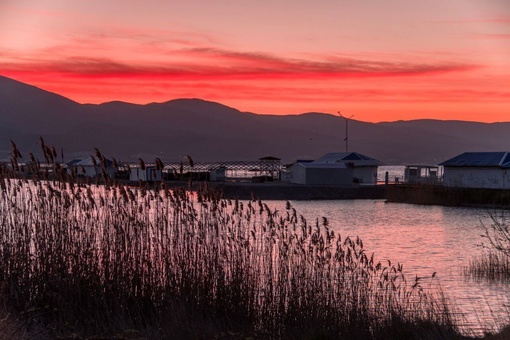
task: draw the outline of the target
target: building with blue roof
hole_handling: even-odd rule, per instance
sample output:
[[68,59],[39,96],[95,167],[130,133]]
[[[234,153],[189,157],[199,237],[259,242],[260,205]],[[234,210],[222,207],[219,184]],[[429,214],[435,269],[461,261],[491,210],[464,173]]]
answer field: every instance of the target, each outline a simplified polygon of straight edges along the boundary
[[377,184],[377,178],[378,166],[384,165],[384,163],[368,156],[355,152],[335,152],[326,154],[313,162],[313,164],[342,164],[353,169],[353,182],[363,184]]
[[315,185],[353,186],[353,168],[341,163],[326,163],[304,162],[296,162],[291,168],[289,181],[294,184]]
[[510,152],[466,152],[439,164],[444,167],[443,182],[445,186],[450,187],[483,188],[498,189],[510,189]]
[[[75,172],[78,176],[83,177],[101,177],[103,174],[103,169],[100,161],[94,158],[94,156],[90,156],[90,157],[82,159],[74,159],[66,163],[66,166],[69,172]],[[117,171],[117,169],[113,166],[113,162],[109,159],[105,159],[105,171],[108,176],[113,179]]]

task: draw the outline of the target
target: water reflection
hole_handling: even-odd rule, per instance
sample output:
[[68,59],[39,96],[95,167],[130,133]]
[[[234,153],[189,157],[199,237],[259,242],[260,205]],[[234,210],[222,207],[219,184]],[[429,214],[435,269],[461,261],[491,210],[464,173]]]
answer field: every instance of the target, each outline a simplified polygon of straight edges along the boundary
[[[481,235],[485,230],[483,225],[489,226],[491,222],[490,215],[501,214],[501,211],[483,209],[431,206],[423,206],[406,204],[388,203],[382,200],[347,200],[343,201],[291,201],[292,206],[310,222],[318,218],[320,224],[323,216],[328,219],[331,229],[343,236],[359,236],[363,241],[366,249],[369,253],[374,252],[378,260],[403,263],[405,272],[408,278],[412,278],[416,275],[429,279],[435,271],[446,296],[465,316],[463,323],[466,327],[479,333],[486,330],[495,330],[510,322],[510,290],[508,284],[490,284],[485,281],[468,280],[462,273],[462,266],[466,265],[468,260],[482,253],[483,249],[479,246],[482,241]],[[275,209],[284,210],[285,201],[271,201],[266,203]]]

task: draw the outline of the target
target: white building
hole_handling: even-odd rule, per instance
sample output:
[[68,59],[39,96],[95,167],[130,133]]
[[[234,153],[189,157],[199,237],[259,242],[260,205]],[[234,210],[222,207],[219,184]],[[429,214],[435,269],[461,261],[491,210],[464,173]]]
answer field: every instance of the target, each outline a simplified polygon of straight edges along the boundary
[[405,167],[404,178],[405,183],[412,184],[431,184],[433,185],[441,183],[442,176],[440,172],[440,167],[437,165],[430,165],[417,164],[413,165],[408,165]]
[[352,185],[353,169],[344,164],[333,163],[331,164],[324,163],[306,162],[302,163],[298,162],[291,166],[290,177],[290,182],[295,184],[314,185]]
[[210,170],[209,173],[210,177],[210,181],[215,182],[225,182],[226,180],[226,168],[225,166],[221,166]]
[[[103,171],[102,166],[100,161],[91,156],[84,159],[75,159],[67,163],[66,164],[69,172],[74,171],[78,176],[83,177],[99,177],[103,176]],[[113,162],[111,160],[105,159],[105,171],[108,177],[113,179],[117,171],[118,170],[113,166]]]
[[130,181],[162,181],[162,170],[157,168],[156,166],[145,166],[145,169],[143,169],[139,166],[135,166],[137,167],[131,167],[130,170]]
[[444,171],[443,180],[444,186],[451,187],[480,188],[503,189],[510,189],[510,152],[466,152],[439,164],[444,166]]
[[354,152],[339,152],[337,153],[329,153],[314,161],[313,163],[330,164],[343,164],[353,169],[353,173],[352,182],[363,184],[377,184],[377,174],[378,166],[385,164],[373,158]]

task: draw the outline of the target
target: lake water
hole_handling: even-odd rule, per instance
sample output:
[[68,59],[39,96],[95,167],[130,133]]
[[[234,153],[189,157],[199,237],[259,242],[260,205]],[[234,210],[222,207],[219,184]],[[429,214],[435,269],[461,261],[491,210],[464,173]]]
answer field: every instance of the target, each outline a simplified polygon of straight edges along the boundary
[[[382,200],[337,200],[333,201],[290,201],[291,205],[310,222],[318,218],[326,217],[332,230],[341,234],[343,238],[347,236],[358,236],[363,240],[365,249],[369,254],[374,253],[377,260],[382,262],[387,260],[403,264],[408,281],[414,279],[415,275],[430,279],[434,271],[446,296],[455,308],[462,312],[464,319],[461,324],[466,332],[476,331],[478,335],[482,330],[497,330],[504,324],[510,323],[510,286],[506,284],[490,284],[485,281],[476,281],[466,278],[462,273],[462,268],[469,260],[482,253],[483,248],[479,246],[483,240],[481,235],[485,232],[484,225],[491,226],[490,214],[498,216],[506,212],[482,209],[415,205],[394,203],[387,203]],[[268,206],[280,210],[285,210],[285,201],[268,201]]]

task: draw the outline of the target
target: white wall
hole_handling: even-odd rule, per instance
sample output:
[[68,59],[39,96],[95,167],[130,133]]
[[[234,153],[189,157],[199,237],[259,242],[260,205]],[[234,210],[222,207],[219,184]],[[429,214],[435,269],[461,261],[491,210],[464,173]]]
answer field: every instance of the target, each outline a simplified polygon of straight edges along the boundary
[[445,167],[444,172],[444,178],[443,180],[444,186],[451,187],[481,188],[502,189],[510,189],[510,169],[490,168],[465,168]]
[[[99,166],[95,166],[97,167],[91,166],[86,165],[84,166],[78,166],[78,174],[81,175],[83,175],[82,174],[87,177],[101,176],[102,174],[101,167]],[[86,172],[83,174],[83,169]]]
[[299,184],[306,184],[306,170],[301,164],[297,163],[293,165],[292,166],[290,172],[290,183]]
[[158,170],[154,167],[148,167],[144,170],[138,167],[134,168],[130,168],[130,181],[161,181],[162,179],[162,171]]
[[354,167],[353,176],[354,178],[358,178],[362,184],[377,184],[377,167]]
[[162,181],[162,170],[159,170],[154,167],[152,168],[153,167],[146,169],[147,175],[149,181]]
[[214,181],[213,182],[217,181],[222,182],[226,180],[226,168],[222,168],[224,167],[221,168],[210,170],[209,175],[210,173],[210,181]]
[[353,172],[351,168],[330,168],[316,167],[318,168],[310,167],[306,168],[298,163],[292,166],[291,171],[290,182],[295,184],[314,185],[352,185]]
[[[102,169],[99,165],[95,167],[92,165],[84,165],[82,170],[82,166],[78,165],[77,166],[73,166],[71,167],[76,167],[78,176],[93,177],[98,176],[102,177]],[[106,169],[107,173],[110,178],[114,178],[116,170],[112,167]],[[83,168],[85,171],[85,173],[83,173]]]

